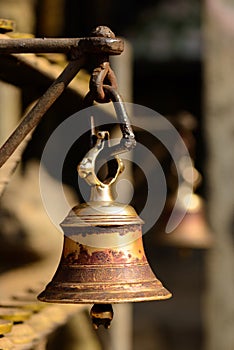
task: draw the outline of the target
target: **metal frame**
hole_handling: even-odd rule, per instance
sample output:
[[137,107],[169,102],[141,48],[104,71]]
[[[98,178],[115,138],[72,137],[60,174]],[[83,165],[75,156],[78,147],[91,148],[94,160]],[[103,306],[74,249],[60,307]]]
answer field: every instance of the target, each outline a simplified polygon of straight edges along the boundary
[[120,55],[124,47],[123,40],[115,37],[108,27],[97,27],[92,37],[70,39],[62,38],[40,39],[42,38],[24,39],[9,39],[4,35],[4,39],[0,39],[0,54],[31,53],[66,53],[70,57],[70,61],[64,70],[41,97],[36,104],[23,118],[19,125],[3,145],[0,149],[0,168],[13,153],[29,132],[33,130],[38,124],[47,111],[64,91],[66,87],[76,75],[82,67],[84,67],[91,55],[100,62],[109,60],[109,55]]

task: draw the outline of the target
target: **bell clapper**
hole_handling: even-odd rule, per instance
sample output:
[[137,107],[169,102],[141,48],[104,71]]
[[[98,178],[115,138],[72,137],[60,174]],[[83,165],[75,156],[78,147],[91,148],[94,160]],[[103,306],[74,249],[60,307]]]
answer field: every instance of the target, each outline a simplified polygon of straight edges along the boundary
[[101,325],[108,329],[110,328],[111,322],[113,318],[114,312],[113,314],[113,309],[111,304],[94,304],[91,309],[90,312],[90,317],[91,317],[94,329],[97,330]]

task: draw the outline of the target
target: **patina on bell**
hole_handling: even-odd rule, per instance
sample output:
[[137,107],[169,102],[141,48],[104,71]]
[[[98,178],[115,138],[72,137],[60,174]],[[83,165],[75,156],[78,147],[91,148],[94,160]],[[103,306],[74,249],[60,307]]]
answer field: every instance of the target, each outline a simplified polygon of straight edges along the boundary
[[64,234],[64,245],[61,260],[57,270],[52,280],[38,297],[41,301],[57,303],[81,303],[104,304],[166,299],[171,297],[171,293],[167,291],[153,273],[146,259],[142,241],[142,221],[131,206],[117,203],[113,199],[110,188],[123,168],[121,160],[116,157],[117,163],[117,172],[106,183],[102,183],[96,176],[94,170],[94,163],[97,155],[100,151],[101,141],[99,140],[99,148],[93,148],[86,156],[79,167],[79,173],[91,186],[91,198],[89,202],[76,205],[61,224]]

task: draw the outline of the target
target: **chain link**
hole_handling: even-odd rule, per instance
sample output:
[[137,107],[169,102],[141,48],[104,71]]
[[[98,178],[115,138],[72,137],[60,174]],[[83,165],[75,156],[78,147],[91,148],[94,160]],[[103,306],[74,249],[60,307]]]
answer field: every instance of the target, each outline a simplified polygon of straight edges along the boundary
[[106,96],[103,86],[108,85],[115,89],[117,89],[117,80],[114,71],[112,70],[108,61],[106,61],[101,63],[98,67],[94,68],[90,79],[90,91],[93,96],[95,101],[101,103],[105,103],[110,101],[110,97]]

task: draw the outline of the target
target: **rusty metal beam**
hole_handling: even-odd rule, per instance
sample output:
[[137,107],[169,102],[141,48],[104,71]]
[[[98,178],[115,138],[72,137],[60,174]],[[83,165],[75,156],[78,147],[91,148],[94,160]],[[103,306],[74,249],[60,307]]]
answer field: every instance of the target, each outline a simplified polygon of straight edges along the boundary
[[63,52],[70,53],[71,61],[61,74],[38,101],[37,103],[23,119],[19,125],[0,149],[0,167],[4,164],[18,146],[29,132],[38,125],[43,116],[58,98],[85,63],[89,54],[97,54],[101,60],[105,57],[105,60],[108,60],[109,55],[120,54],[123,50],[123,42],[121,39],[115,38],[115,34],[107,27],[103,26],[99,26],[92,32],[91,37],[74,39],[63,39],[59,38],[51,39],[42,39],[38,38],[32,39],[7,39],[7,36],[0,40],[0,53],[4,54],[21,53],[27,53],[32,52],[36,53]]
[[82,55],[79,59],[70,62],[61,74],[41,97],[36,104],[23,119],[19,125],[3,145],[0,150],[0,167],[3,165],[26,136],[39,122],[47,111],[62,93],[70,82],[75,76],[78,72],[82,66],[84,62],[84,58]]
[[85,38],[35,38],[13,39],[0,39],[0,54],[25,53],[67,53],[65,54],[76,52],[93,54],[94,53],[103,53],[111,55],[117,55],[121,54],[124,48],[124,44],[122,39],[118,38],[92,37]]

